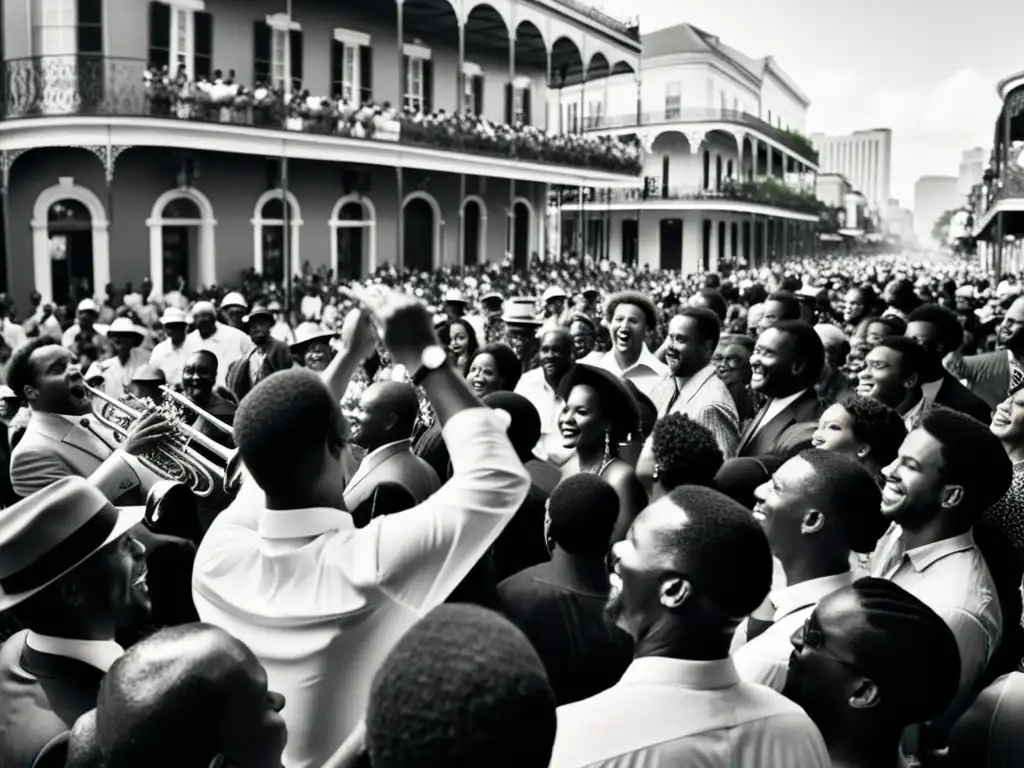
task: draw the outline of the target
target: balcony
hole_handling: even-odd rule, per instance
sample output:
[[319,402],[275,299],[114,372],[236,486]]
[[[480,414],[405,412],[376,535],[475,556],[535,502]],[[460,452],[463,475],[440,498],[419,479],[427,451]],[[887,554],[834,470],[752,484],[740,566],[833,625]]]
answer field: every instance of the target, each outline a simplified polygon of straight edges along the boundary
[[638,17],[624,21],[613,17],[599,10],[580,0],[554,0],[556,4],[568,8],[633,40],[640,42],[639,22]]
[[717,109],[680,109],[642,112],[638,121],[636,113],[623,115],[589,117],[586,122],[586,131],[597,131],[623,128],[644,127],[655,127],[679,124],[690,124],[718,122],[735,124],[749,128],[785,147],[814,165],[818,165],[818,153],[809,139],[796,132],[781,129],[751,114],[741,111]]
[[[496,124],[476,116],[439,112],[431,115],[396,111],[385,105],[364,105],[357,109],[335,100],[305,94],[290,100],[277,90],[262,88],[250,89],[231,84],[200,82],[175,82],[164,73],[150,72],[143,60],[82,55],[27,58],[5,61],[1,114],[4,122],[33,118],[147,118],[170,122],[226,126],[253,129],[241,135],[271,132],[328,137],[373,145],[378,149],[395,145],[421,148],[420,155],[448,152],[541,167],[572,167],[590,172],[638,177],[641,171],[639,145],[609,137],[549,134],[533,126]],[[489,176],[484,166],[476,172]]]
[[[786,210],[806,215],[820,216],[825,207],[813,194],[794,189],[776,180],[767,178],[752,182],[739,182],[728,180],[723,183],[721,190],[701,190],[690,187],[671,186],[665,189],[657,185],[648,185],[647,189],[639,190],[631,189],[593,190],[584,193],[584,206],[611,204],[640,207],[649,202],[667,202],[671,201],[690,202],[696,201],[745,203]],[[561,199],[563,205],[579,206],[580,196],[578,189],[567,189],[562,192]]]

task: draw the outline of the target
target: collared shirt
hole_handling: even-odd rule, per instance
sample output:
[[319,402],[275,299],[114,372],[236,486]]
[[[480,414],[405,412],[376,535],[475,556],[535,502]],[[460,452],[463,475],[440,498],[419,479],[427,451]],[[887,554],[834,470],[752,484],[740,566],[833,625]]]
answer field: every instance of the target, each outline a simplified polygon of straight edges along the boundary
[[655,384],[650,394],[659,418],[671,413],[683,413],[709,430],[726,460],[735,456],[740,438],[740,422],[734,399],[726,386],[717,376],[713,365],[709,364],[690,377],[675,377],[670,374]]
[[401,443],[410,443],[409,439],[404,439],[395,441],[379,446],[365,455],[359,465],[356,471],[347,484],[349,486],[361,479],[370,471],[370,468],[374,466],[371,460],[378,455]]
[[105,674],[110,668],[124,653],[124,649],[113,640],[105,641],[59,638],[40,634],[29,630],[25,643],[34,650],[43,653],[74,659],[100,670]]
[[912,431],[916,427],[916,423],[924,409],[926,401],[923,395],[902,417],[905,427],[908,433]]
[[254,346],[249,336],[240,330],[217,322],[215,332],[208,338],[203,338],[197,329],[188,334],[187,341],[191,352],[203,349],[209,350],[217,357],[218,365],[216,384],[221,385],[225,384],[229,366],[246,355]]
[[818,601],[835,591],[853,583],[853,573],[848,572],[809,580],[771,592],[768,599],[776,607],[772,625],[761,634],[734,650],[732,657],[742,679],[768,686],[779,692],[783,689],[788,671],[789,660],[793,650],[790,640],[794,632],[800,628],[813,611]]
[[811,388],[807,388],[789,396],[776,398],[771,399],[765,407],[765,411],[764,415],[757,424],[757,428],[751,433],[751,439],[757,434],[769,423],[788,406],[800,398],[806,392]]
[[181,383],[184,366],[193,350],[187,338],[177,347],[173,346],[171,339],[167,338],[157,344],[150,355],[150,364],[163,372],[169,386],[175,386]]
[[933,382],[925,383],[921,384],[922,396],[922,408],[928,407],[934,403],[943,384],[944,380],[942,377]]
[[711,661],[691,661],[654,657],[635,658],[617,685],[584,701],[559,707],[556,738],[550,768],[638,768],[642,766],[700,766],[704,768],[763,768],[767,766],[798,766],[802,768],[828,768],[831,764],[823,739],[812,721],[799,706],[769,688],[742,681],[731,659]]
[[112,357],[93,363],[86,375],[87,380],[94,375],[102,375],[104,380],[103,389],[108,396],[119,400],[123,398],[138,368],[147,364],[151,355],[138,347],[134,347],[130,351],[127,362],[123,364],[118,357]]
[[528,494],[530,480],[507,438],[505,425],[490,408],[471,408],[452,415],[442,432],[455,470],[450,480],[428,500],[403,514],[378,517],[356,530],[351,515],[340,509],[267,510],[261,490],[248,477],[234,503],[214,520],[197,552],[193,577],[193,599],[201,619],[221,627],[245,643],[267,669],[270,687],[288,698],[283,714],[290,734],[283,761],[286,768],[318,767],[342,743],[364,715],[373,675],[393,646],[418,619],[445,600],[490,547]]
[[902,539],[902,529],[894,523],[878,542],[872,560],[872,575],[890,580],[902,587],[933,609],[950,626],[960,651],[961,674],[958,692],[950,708],[942,718],[953,717],[963,711],[977,693],[975,689],[1002,637],[1003,619],[994,581],[971,532],[907,550]]
[[558,432],[558,420],[565,403],[547,381],[542,368],[535,368],[523,374],[516,386],[514,391],[531,402],[537,410],[540,417],[541,427],[541,436],[537,446],[537,453],[539,458],[546,461],[547,457],[543,449],[544,440],[547,435]]
[[620,377],[632,381],[642,393],[649,396],[655,385],[669,373],[668,366],[660,361],[648,348],[646,344],[643,344],[638,359],[631,365],[624,370],[620,367],[615,355],[615,350],[611,350],[601,355],[590,364],[608,371]]

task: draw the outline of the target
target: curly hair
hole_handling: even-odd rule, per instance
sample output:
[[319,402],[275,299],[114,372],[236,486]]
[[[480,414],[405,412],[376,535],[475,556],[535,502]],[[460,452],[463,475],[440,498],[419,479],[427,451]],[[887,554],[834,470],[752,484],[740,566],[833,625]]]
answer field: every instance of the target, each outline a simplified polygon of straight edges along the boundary
[[522,376],[522,364],[510,346],[500,342],[486,344],[478,348],[469,360],[467,371],[472,366],[474,359],[483,354],[489,354],[494,359],[498,376],[503,380],[503,391],[513,391]]
[[617,308],[623,304],[635,306],[643,312],[648,330],[656,330],[658,323],[658,313],[654,303],[648,296],[637,291],[627,290],[612,295],[607,301],[605,313],[606,322],[610,324]]
[[652,445],[658,480],[664,489],[671,490],[681,485],[712,486],[714,478],[724,462],[724,457],[710,430],[695,421],[685,414],[672,413],[658,420],[653,430]]
[[950,310],[938,304],[925,304],[920,306],[908,315],[907,325],[917,322],[931,324],[937,329],[942,339],[943,353],[948,353],[959,349],[963,342],[963,327],[955,314]]
[[870,446],[872,458],[884,467],[896,459],[899,448],[907,434],[906,426],[901,416],[893,409],[874,399],[850,393],[836,401],[850,416],[853,423],[852,430],[857,440]]

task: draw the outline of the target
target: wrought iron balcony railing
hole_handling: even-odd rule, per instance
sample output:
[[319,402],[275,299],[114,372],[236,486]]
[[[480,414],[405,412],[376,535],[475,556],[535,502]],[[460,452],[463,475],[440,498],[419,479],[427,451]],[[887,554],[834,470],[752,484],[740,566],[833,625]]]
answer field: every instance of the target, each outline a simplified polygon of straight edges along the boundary
[[639,20],[635,18],[627,20],[618,19],[579,0],[554,0],[559,4],[571,9],[607,27],[627,36],[636,41],[640,42]]
[[685,109],[666,109],[641,112],[638,119],[637,113],[607,116],[603,115],[587,118],[585,125],[586,130],[595,131],[622,128],[708,122],[720,122],[733,123],[751,128],[786,147],[805,159],[815,164],[818,162],[818,152],[808,139],[799,134],[776,127],[758,117],[738,110],[692,108]]
[[145,117],[198,122],[235,124],[259,129],[295,131],[429,147],[437,149],[600,170],[638,176],[642,168],[638,146],[601,136],[549,134],[532,126],[494,124],[471,115],[395,113],[365,107],[357,110],[328,99],[298,99],[288,102],[280,92],[265,88],[252,90],[190,82],[178,83],[159,73],[152,73],[143,60],[89,55],[70,55],[7,60],[4,65],[2,118],[6,120],[39,117]]

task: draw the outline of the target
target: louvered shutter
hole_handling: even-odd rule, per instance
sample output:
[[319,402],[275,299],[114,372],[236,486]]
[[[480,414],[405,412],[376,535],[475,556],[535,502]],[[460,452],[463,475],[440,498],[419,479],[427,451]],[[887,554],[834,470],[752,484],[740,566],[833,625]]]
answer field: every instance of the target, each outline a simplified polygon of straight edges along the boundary
[[255,21],[253,28],[253,62],[254,82],[264,84],[268,87],[271,83],[272,42],[271,35],[271,29],[265,21]]
[[291,75],[293,86],[293,90],[301,90],[303,79],[303,33],[299,30],[290,30]]
[[528,86],[523,89],[523,121],[525,125],[532,125],[532,87]]
[[475,110],[477,115],[484,115],[484,77],[481,75],[474,75],[472,85]]
[[212,77],[213,45],[213,17],[211,13],[202,11],[194,11],[194,63],[195,77],[200,78],[204,77],[208,78]]
[[505,121],[508,125],[514,123],[514,102],[513,85],[510,83],[505,83]]
[[371,46],[359,46],[360,101],[361,104],[373,102],[373,52]]
[[343,95],[344,75],[344,58],[345,44],[336,40],[331,39],[330,70],[331,94],[334,98],[339,98]]
[[423,112],[428,114],[433,111],[433,62],[429,59],[425,59],[422,64],[423,78]]
[[148,61],[150,67],[170,67],[170,27],[171,19],[169,6],[160,2],[151,2],[149,16],[149,40]]

